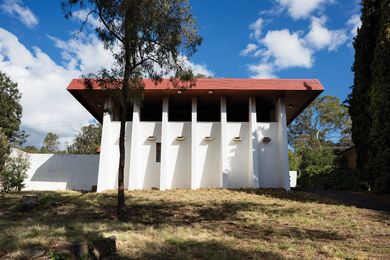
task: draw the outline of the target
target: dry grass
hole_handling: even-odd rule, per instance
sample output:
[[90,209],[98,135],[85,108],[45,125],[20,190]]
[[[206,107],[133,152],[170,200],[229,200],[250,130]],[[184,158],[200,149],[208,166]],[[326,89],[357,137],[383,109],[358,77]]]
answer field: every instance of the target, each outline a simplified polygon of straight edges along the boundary
[[86,240],[91,241],[112,235],[116,236],[120,242],[120,256],[125,259],[144,258],[210,259],[307,258],[367,258],[390,259],[390,216],[382,213],[341,205],[313,194],[295,191],[287,192],[276,190],[233,190],[216,189],[192,191],[188,190],[158,191],[141,191],[127,192],[126,221],[117,221],[115,215],[116,195],[112,192],[99,194],[93,193],[84,194],[76,192],[32,192],[39,196],[39,206],[27,212],[20,210],[20,198],[24,193],[13,193],[4,195],[0,200],[0,256],[20,257],[27,248],[43,248],[48,251],[60,249],[68,243]]

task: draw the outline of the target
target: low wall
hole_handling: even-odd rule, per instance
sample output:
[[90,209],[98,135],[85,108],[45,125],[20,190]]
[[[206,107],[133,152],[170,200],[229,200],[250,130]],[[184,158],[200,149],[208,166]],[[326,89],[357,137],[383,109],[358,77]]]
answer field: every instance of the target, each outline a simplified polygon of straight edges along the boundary
[[290,185],[290,187],[294,187],[295,188],[297,184],[297,182],[298,172],[296,171],[289,171]]
[[31,164],[27,173],[28,177],[25,182],[25,186],[24,190],[91,190],[92,185],[97,185],[98,170],[99,164],[99,155],[68,155],[46,154],[29,154]]

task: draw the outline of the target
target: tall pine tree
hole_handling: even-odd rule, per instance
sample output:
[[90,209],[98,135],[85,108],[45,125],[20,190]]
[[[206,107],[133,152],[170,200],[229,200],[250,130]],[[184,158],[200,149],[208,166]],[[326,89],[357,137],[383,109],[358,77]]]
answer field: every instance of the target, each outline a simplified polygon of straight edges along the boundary
[[371,122],[372,124],[369,139],[370,144],[368,156],[368,170],[373,177],[371,183],[374,191],[381,193],[390,193],[390,0],[376,1],[381,3],[381,16],[378,18],[379,22],[378,35],[376,41],[376,45],[372,65],[372,80],[370,98],[370,107],[369,111],[372,117]]
[[360,176],[363,181],[369,181],[373,178],[368,170],[368,151],[370,146],[370,142],[368,138],[370,132],[372,119],[369,109],[370,101],[370,93],[372,82],[373,59],[379,30],[379,19],[381,11],[381,0],[362,0],[362,24],[354,41],[355,55],[355,61],[352,69],[354,73],[354,83],[351,94],[348,99],[350,116],[352,121],[352,139],[355,145],[357,153],[357,166]]
[[350,113],[352,121],[352,138],[357,150],[357,165],[362,180],[367,181],[370,186],[374,191],[382,193],[390,193],[390,82],[390,0],[362,0],[362,26],[359,30],[354,43],[355,51],[355,62],[353,66],[354,77],[355,76],[353,89],[348,101],[350,105]]

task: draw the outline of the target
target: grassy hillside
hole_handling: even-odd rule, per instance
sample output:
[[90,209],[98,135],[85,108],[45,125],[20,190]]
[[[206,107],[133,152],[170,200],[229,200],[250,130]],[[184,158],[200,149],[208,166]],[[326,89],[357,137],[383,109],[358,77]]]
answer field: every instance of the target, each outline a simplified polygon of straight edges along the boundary
[[118,221],[115,216],[116,194],[110,192],[101,194],[72,192],[31,192],[39,196],[39,206],[27,212],[21,210],[20,205],[21,196],[28,193],[13,193],[0,196],[0,257],[22,257],[27,248],[41,248],[47,251],[59,251],[71,242],[92,241],[115,234],[119,242],[119,255],[124,258],[209,258],[213,259],[274,258],[367,258],[390,259],[390,216],[382,213],[341,205],[313,194],[295,191],[287,192],[276,190],[232,190],[216,189],[192,191],[188,190],[156,191],[141,191],[127,192],[126,211],[127,217],[125,221]]

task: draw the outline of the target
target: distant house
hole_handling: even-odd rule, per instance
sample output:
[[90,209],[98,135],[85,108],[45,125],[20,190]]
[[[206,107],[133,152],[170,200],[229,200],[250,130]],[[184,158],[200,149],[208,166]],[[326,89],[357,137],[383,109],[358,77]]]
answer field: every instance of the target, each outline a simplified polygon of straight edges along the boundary
[[[144,100],[141,107],[136,104],[129,106],[126,129],[126,140],[125,187],[129,189],[146,189],[154,187],[163,190],[177,188],[256,188],[261,187],[290,189],[287,147],[287,125],[305,109],[324,89],[318,80],[251,79],[198,79],[195,87],[184,90],[179,90],[173,87],[168,79],[156,85],[150,79],[145,79]],[[92,89],[86,88],[83,79],[73,79],[67,89],[103,126],[97,187],[98,191],[117,188],[118,152],[120,117],[117,95],[113,95],[114,89],[101,89],[96,82],[92,82]]]
[[357,166],[357,159],[356,148],[353,146],[339,153],[344,159],[346,161],[347,167],[353,170],[355,170]]

